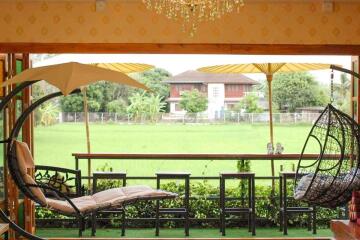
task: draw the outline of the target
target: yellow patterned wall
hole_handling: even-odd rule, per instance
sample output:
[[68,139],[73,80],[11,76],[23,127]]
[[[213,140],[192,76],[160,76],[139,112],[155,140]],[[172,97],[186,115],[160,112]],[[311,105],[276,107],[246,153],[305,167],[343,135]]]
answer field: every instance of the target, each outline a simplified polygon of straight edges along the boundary
[[286,44],[360,44],[360,1],[354,1],[346,3],[336,2],[333,13],[323,13],[321,3],[317,1],[282,3],[259,2],[255,3],[248,0],[239,13],[233,13],[211,24],[201,24],[195,37],[191,37],[181,31],[181,24],[167,19],[146,9],[140,0],[109,0],[105,11],[96,12],[94,0],[84,1],[65,1],[55,0],[41,1],[25,0],[21,1],[11,0],[0,0],[0,42],[84,42],[97,43],[101,42],[122,43],[242,43],[271,44],[275,43]]

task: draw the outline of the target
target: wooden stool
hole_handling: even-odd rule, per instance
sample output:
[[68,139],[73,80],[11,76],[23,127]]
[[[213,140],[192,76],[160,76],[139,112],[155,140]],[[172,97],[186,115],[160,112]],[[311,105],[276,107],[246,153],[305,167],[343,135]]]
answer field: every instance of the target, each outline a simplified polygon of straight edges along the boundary
[[[244,213],[248,214],[249,232],[252,232],[252,236],[256,234],[255,225],[256,225],[255,220],[256,222],[255,216],[256,218],[255,211],[255,174],[247,172],[242,172],[238,173],[220,173],[220,230],[225,237],[226,219],[226,214],[233,215],[239,215]],[[246,207],[226,208],[226,201],[228,200],[225,195],[226,185],[226,179],[240,179],[247,180],[248,184],[248,206]]]
[[[97,180],[100,179],[113,180],[117,179],[118,180],[122,180],[122,186],[125,187],[126,185],[126,173],[124,172],[94,172],[93,175],[93,193],[94,195],[97,191]],[[118,208],[114,209],[105,211],[100,211],[93,214],[92,215],[92,221],[91,219],[92,227],[92,231],[91,235],[95,237],[96,231],[96,226],[97,216],[99,213],[102,214],[121,214],[122,223],[121,236],[125,236],[126,218],[125,209],[123,208]]]
[[[313,206],[304,207],[296,206],[288,207],[288,203],[287,184],[288,180],[294,180],[295,178],[296,173],[294,172],[280,172],[279,187],[280,195],[279,193],[280,199],[280,231],[283,231],[284,235],[288,235],[288,217],[290,214],[297,213],[307,213],[308,215],[308,229],[309,231],[313,230],[313,234],[316,234],[316,208]],[[312,220],[312,225],[311,223]]]
[[160,215],[163,214],[167,214],[180,215],[184,217],[184,221],[185,235],[189,237],[189,207],[190,185],[190,173],[169,172],[165,172],[163,173],[156,173],[157,181],[157,189],[160,189],[160,180],[163,179],[181,179],[185,181],[185,187],[184,200],[183,207],[175,208],[160,208],[160,200],[156,200],[156,220],[155,224],[156,230],[156,236],[159,236],[160,221],[162,220],[166,220],[166,218],[164,218],[160,219]]

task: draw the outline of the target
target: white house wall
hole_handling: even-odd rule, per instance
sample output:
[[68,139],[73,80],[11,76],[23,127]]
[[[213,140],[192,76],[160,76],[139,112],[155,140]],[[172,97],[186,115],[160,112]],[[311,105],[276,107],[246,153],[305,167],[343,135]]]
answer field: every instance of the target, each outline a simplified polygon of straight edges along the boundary
[[207,109],[209,119],[213,119],[216,117],[216,113],[220,113],[220,111],[224,110],[225,91],[224,84],[208,84],[208,111]]

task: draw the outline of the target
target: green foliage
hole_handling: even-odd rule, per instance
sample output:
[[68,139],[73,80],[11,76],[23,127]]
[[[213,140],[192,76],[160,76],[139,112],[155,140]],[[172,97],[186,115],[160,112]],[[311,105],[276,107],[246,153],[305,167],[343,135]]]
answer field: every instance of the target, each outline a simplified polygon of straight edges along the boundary
[[343,73],[340,77],[340,83],[334,83],[334,100],[335,104],[339,107],[339,109],[349,114],[350,112],[350,96],[351,92],[350,90],[351,84],[350,80],[347,76],[347,75]]
[[63,112],[82,112],[83,110],[83,98],[82,94],[75,94],[77,95],[72,95],[64,97],[62,97],[60,101],[61,105],[61,108]]
[[144,92],[143,93],[137,92],[136,92],[129,97],[130,103],[130,104],[127,109],[127,111],[132,117],[135,121],[140,121],[143,119],[148,119],[152,122],[156,122],[158,118],[158,113],[163,112],[166,105],[162,100],[163,100],[161,96],[152,94],[148,95]]
[[126,102],[122,99],[117,99],[112,101],[108,103],[107,102],[106,110],[111,113],[124,114],[128,113],[127,112],[127,106]]
[[[102,81],[88,86],[86,92],[88,103],[88,108],[89,112],[95,112],[104,111],[106,107],[107,102],[109,102],[110,98],[107,92],[114,84],[107,82]],[[83,92],[75,95],[71,95],[64,97],[60,100],[62,111],[67,112],[79,112],[83,111]]]
[[[97,190],[98,192],[101,191],[108,189],[120,187],[122,187],[122,181],[120,180],[113,180],[101,179],[97,181]],[[107,163],[106,163],[101,167],[97,168],[96,171],[101,172],[112,172],[113,170],[111,166]]]
[[327,101],[326,91],[319,86],[319,85],[309,73],[303,72],[299,72],[297,73],[281,73],[275,74],[272,82],[273,96],[273,102],[277,104],[279,109],[283,111],[287,110],[291,112],[294,112],[296,108],[301,107],[325,105]]
[[[219,218],[219,200],[216,198],[219,194],[219,188],[213,186],[205,181],[203,182],[191,182],[191,196],[196,198],[190,201],[190,217],[199,219],[210,218]],[[271,186],[262,186],[256,185],[256,214],[257,218],[265,219],[258,222],[258,226],[279,226],[279,189],[276,187],[275,196],[271,196]],[[127,218],[150,218],[155,216],[155,201],[139,201],[134,204],[127,206],[126,211]],[[162,207],[169,208],[182,206],[184,190],[184,184],[176,182],[170,182],[161,185],[161,189],[178,193],[180,197],[173,200],[162,201]],[[228,201],[226,207],[245,206],[248,200],[247,191],[243,192],[239,187],[226,187],[226,196],[240,198],[238,201]],[[319,227],[328,227],[329,221],[331,219],[337,218],[338,214],[338,210],[333,210],[318,208],[317,215],[317,219]],[[289,219],[289,226],[305,227],[307,222],[307,215],[292,215]],[[65,218],[65,217],[43,208],[37,208],[36,213],[36,218]],[[194,223],[190,226],[195,227],[218,227],[218,222]],[[100,183],[102,189],[107,189],[118,186],[113,183],[116,181],[110,181],[102,180]],[[167,222],[163,224],[167,227],[181,227],[183,223]],[[142,222],[140,226],[153,227],[153,221],[146,223]],[[289,180],[288,189],[289,197],[293,190],[293,186]],[[299,202],[289,199],[289,206],[299,205]],[[135,223],[128,223],[130,227],[140,227]],[[237,226],[238,222],[228,223],[233,226]],[[111,228],[118,225],[111,221]],[[102,168],[108,170],[109,166]],[[278,181],[275,186],[278,186]]]
[[[172,76],[171,75],[168,71],[160,68],[156,68],[142,73],[132,74],[130,75],[135,79],[147,86],[151,91],[151,92],[146,93],[149,95],[153,94],[155,95],[159,95],[163,100],[164,101],[169,95],[169,93],[170,89],[168,84],[165,84],[162,82]],[[143,92],[143,90],[139,89],[134,89],[131,91],[136,92]]]
[[181,108],[188,112],[189,113],[194,114],[205,111],[207,108],[207,104],[208,102],[206,97],[196,89],[194,89],[190,91],[184,91],[181,96],[180,103]]
[[166,104],[167,103],[163,102],[163,97],[159,96],[161,95],[156,95],[152,94],[146,98],[147,112],[150,122],[156,122],[158,119],[158,115],[161,111],[162,113],[164,108],[165,108]]
[[[50,100],[43,104],[34,111],[34,115],[35,123],[36,126],[40,124],[47,125],[52,125],[55,121],[58,115],[59,111],[59,100],[56,98]],[[53,92],[58,91],[56,88],[49,84],[43,81],[41,81],[32,85],[32,102],[34,102],[38,100],[48,94]],[[50,121],[49,124],[45,124],[45,123],[41,121],[45,121],[46,119]],[[20,108],[19,111],[21,111]],[[42,115],[45,114],[44,116]]]
[[129,97],[130,104],[127,109],[127,111],[132,117],[135,121],[140,121],[142,116],[146,111],[146,99],[145,92],[142,93],[136,92]]
[[[145,92],[141,89],[132,88],[124,85],[103,81],[92,84],[87,87],[88,108],[90,112],[105,112],[107,111],[119,113],[125,113],[125,111],[131,96],[135,94],[146,95],[148,98],[152,95],[160,96],[161,102],[165,103],[165,99],[169,94],[169,86],[163,83],[163,80],[169,78],[170,73],[162,69],[156,69],[142,73],[131,74],[131,76],[140,82],[144,83],[152,92]],[[62,111],[67,112],[83,112],[83,96],[81,92],[79,94],[63,97],[60,102]]]
[[259,113],[263,112],[263,110],[258,104],[259,97],[254,94],[249,94],[240,100],[240,101],[235,107],[236,110],[245,110],[246,113]]
[[44,126],[49,126],[55,124],[58,116],[59,116],[59,110],[57,106],[55,106],[52,102],[49,102],[42,104],[39,109],[40,119],[40,123]]

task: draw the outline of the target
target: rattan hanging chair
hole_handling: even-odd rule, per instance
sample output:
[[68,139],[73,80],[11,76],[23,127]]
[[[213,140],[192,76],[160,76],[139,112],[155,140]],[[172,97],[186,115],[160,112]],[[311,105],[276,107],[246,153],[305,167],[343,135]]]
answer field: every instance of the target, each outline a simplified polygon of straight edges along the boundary
[[[304,201],[313,205],[329,208],[333,208],[346,204],[351,198],[352,191],[360,189],[359,151],[359,126],[351,117],[335,108],[335,107],[329,103],[314,124],[307,138],[301,154],[297,169],[295,183],[295,191],[294,195],[295,199]],[[317,145],[319,148],[319,154],[316,160],[304,160],[303,155],[311,148]]]

